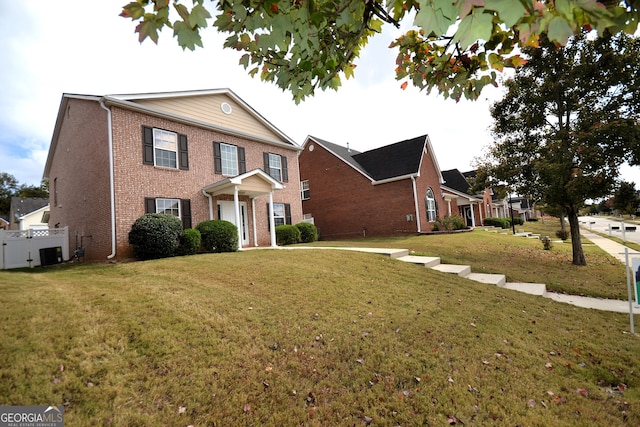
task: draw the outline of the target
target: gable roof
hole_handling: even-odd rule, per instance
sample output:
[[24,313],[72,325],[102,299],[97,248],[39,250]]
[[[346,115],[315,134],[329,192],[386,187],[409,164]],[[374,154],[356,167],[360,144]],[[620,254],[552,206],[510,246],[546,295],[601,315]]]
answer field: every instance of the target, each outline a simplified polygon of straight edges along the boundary
[[[218,89],[134,94],[98,95],[88,95],[64,93],[61,100],[46,162],[43,177],[47,179],[69,101],[75,99],[97,102],[104,108],[115,106],[125,109],[211,130],[272,145],[297,151],[301,151],[301,147],[267,120],[232,91],[228,88]],[[248,132],[241,126],[225,126],[208,119],[204,116],[192,113],[194,110],[184,112],[170,105],[180,99],[193,99],[197,97],[224,97],[232,104],[265,128],[268,132],[261,134],[253,134]]]
[[470,189],[470,185],[463,174],[457,169],[450,169],[452,170],[442,171],[442,175],[444,179],[444,185],[449,188],[457,191],[462,193],[470,195],[469,191]]
[[365,176],[375,184],[419,175],[423,157],[426,151],[431,152],[433,160],[439,176],[440,172],[428,135],[421,136],[363,152],[356,151],[312,136],[308,136],[305,145],[310,141],[314,141],[320,145]]
[[13,215],[15,220],[19,219],[19,218],[39,210],[49,205],[49,198],[34,198],[12,197],[11,200],[10,210]]

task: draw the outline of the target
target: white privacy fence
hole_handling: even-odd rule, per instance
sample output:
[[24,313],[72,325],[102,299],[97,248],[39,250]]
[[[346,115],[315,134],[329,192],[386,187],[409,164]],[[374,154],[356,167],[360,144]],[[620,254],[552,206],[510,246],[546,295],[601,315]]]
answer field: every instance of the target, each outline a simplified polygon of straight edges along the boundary
[[42,265],[47,265],[69,260],[69,250],[68,227],[63,228],[18,230],[0,230],[0,269],[7,269],[27,267],[34,267]]

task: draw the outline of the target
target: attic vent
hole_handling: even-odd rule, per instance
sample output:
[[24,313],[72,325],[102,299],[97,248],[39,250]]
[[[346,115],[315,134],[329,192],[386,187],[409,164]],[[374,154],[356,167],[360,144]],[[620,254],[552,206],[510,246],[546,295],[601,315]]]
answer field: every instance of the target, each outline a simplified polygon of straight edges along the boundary
[[232,113],[232,109],[231,105],[226,102],[222,102],[220,106],[223,113],[228,115]]

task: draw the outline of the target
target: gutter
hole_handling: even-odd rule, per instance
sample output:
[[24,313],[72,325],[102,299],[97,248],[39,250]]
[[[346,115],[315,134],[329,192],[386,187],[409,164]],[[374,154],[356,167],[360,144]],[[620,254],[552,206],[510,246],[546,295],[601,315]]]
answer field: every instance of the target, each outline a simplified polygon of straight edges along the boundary
[[202,194],[209,199],[209,219],[212,220],[214,219],[213,214],[213,200],[211,194],[207,193],[203,188],[202,190]]
[[112,122],[112,112],[104,103],[104,98],[101,98],[99,102],[101,107],[107,111],[108,137],[109,161],[110,196],[111,218],[111,240],[112,250],[111,254],[107,256],[107,259],[113,259],[116,255],[116,228],[115,205],[115,194],[114,171],[113,141]]

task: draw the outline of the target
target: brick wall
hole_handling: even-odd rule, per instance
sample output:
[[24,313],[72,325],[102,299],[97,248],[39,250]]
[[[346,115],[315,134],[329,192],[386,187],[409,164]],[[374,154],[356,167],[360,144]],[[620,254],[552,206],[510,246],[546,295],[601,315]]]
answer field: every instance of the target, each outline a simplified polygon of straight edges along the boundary
[[[301,222],[302,216],[299,187],[297,151],[265,144],[112,106],[116,233],[116,258],[129,258],[134,254],[128,243],[128,234],[134,221],[145,213],[145,197],[187,199],[191,201],[192,227],[209,218],[209,200],[201,191],[203,187],[228,177],[214,174],[213,141],[245,147],[247,171],[264,168],[263,153],[269,152],[287,157],[289,174],[285,189],[274,192],[274,203],[290,203],[293,223]],[[111,253],[110,197],[108,152],[107,113],[97,102],[69,99],[69,111],[65,116],[51,169],[51,223],[70,227],[71,248],[76,248],[75,235],[84,236],[86,259],[103,259]],[[188,139],[189,171],[143,165],[142,125],[163,129],[185,135]],[[266,205],[269,199],[267,195],[255,198],[257,237],[253,235],[253,226],[249,224],[250,246],[257,240],[259,246],[268,246],[270,242]],[[53,207],[54,183],[56,178],[60,208]],[[253,215],[251,200],[245,196],[239,199],[247,202],[249,221]],[[213,214],[217,215],[216,198],[213,198]],[[226,200],[230,196],[219,196]]]
[[68,99],[63,122],[49,173],[50,197],[50,219],[49,223],[51,227],[69,227],[69,247],[71,252],[81,244],[85,249],[86,259],[104,258],[111,253],[108,138],[107,127],[107,113],[97,102],[77,99]]
[[[309,180],[310,190],[310,199],[303,201],[304,214],[312,214],[322,239],[334,239],[414,233],[418,231],[417,220],[421,221],[421,231],[431,231],[431,224],[427,222],[425,199],[427,188],[432,187],[439,207],[443,206],[438,177],[438,173],[433,166],[430,153],[424,156],[421,174],[416,180],[419,214],[416,219],[416,213],[412,179],[406,179],[373,186],[369,179],[313,141],[309,141],[300,155],[300,180]],[[313,145],[313,151],[308,150]]]

